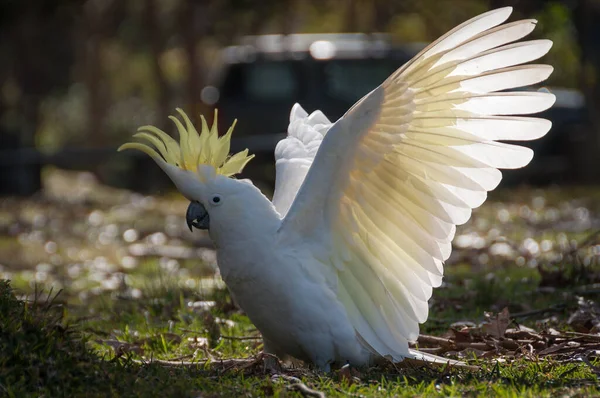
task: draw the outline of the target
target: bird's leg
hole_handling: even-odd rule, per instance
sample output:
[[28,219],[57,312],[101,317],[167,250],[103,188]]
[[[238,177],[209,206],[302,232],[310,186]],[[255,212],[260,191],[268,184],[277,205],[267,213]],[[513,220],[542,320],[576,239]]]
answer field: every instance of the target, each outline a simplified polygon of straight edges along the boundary
[[285,356],[276,348],[272,342],[263,337],[263,353],[265,354],[264,359],[265,371],[268,371],[272,373],[282,373],[282,367],[279,359],[283,360]]
[[317,370],[326,374],[330,373],[331,371],[331,364],[330,362],[326,362],[318,361],[320,362],[315,362],[315,363]]

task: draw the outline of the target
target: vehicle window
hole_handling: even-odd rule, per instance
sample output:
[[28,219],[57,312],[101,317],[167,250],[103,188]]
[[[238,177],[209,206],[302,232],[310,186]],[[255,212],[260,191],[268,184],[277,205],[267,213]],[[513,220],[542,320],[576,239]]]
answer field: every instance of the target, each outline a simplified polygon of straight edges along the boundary
[[233,65],[229,70],[224,84],[222,93],[224,98],[241,98],[256,101],[277,101],[290,99],[294,99],[298,94],[298,90],[299,78],[291,62],[276,62],[261,61],[253,63]]
[[280,100],[295,97],[298,83],[293,70],[289,63],[257,63],[249,65],[246,71],[245,88],[249,97],[261,100]]
[[370,59],[366,60],[337,60],[326,63],[324,67],[327,93],[331,96],[338,99],[350,102],[355,102],[367,93],[383,82],[388,76],[396,70],[399,65],[392,61],[385,59]]

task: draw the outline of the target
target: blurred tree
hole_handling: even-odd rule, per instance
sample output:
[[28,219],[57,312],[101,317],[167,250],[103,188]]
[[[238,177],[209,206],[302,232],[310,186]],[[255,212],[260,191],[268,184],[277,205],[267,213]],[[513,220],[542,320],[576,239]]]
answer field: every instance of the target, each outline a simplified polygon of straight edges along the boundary
[[187,95],[186,102],[192,111],[191,114],[197,118],[202,111],[202,104],[200,94],[202,86],[202,71],[203,63],[201,59],[201,54],[197,51],[200,38],[206,34],[208,30],[211,16],[207,15],[208,11],[208,1],[200,0],[182,0],[179,9],[179,23],[183,45],[187,59]]
[[40,120],[40,107],[43,99],[51,93],[66,87],[69,81],[70,66],[74,57],[72,36],[76,10],[82,5],[80,1],[64,1],[59,3],[49,0],[42,0],[35,2],[24,2],[15,0],[0,2],[0,47],[3,61],[0,70],[0,83],[4,89],[9,88],[0,98],[0,110],[2,114],[0,125],[0,150],[8,150],[3,156],[4,166],[0,175],[0,190],[27,195],[39,190],[41,185],[39,174],[40,169],[39,158],[33,150],[26,152],[18,152],[14,150],[22,147],[33,148],[35,143],[35,136]]
[[360,31],[359,27],[358,18],[357,0],[346,0],[345,9],[345,15],[344,22],[343,31],[348,32],[355,32]]
[[[156,124],[171,131],[166,118],[175,103],[196,117],[206,111],[201,100],[201,92],[213,68],[219,65],[220,49],[246,35],[275,33],[364,31],[389,33],[399,42],[431,41],[466,19],[489,9],[509,5],[515,6],[514,18],[536,17],[540,21],[534,37],[550,37],[556,44],[546,60],[557,68],[549,84],[570,87],[581,86],[590,107],[590,114],[596,126],[600,126],[596,112],[600,107],[598,38],[600,34],[599,0],[339,0],[40,0],[36,1],[4,0],[0,2],[0,55],[4,61],[0,66],[0,147],[42,147],[56,150],[66,146],[105,148],[105,154],[142,124]],[[596,157],[600,128],[595,128],[594,133],[586,134],[582,146],[589,154],[577,158],[582,161],[581,169],[592,177],[594,170],[600,170]],[[93,167],[89,157],[83,156],[77,167]],[[31,192],[39,188],[39,179],[24,191]],[[139,173],[149,173],[147,164],[137,166]],[[154,180],[153,174],[144,174],[146,180]],[[131,167],[123,159],[120,168]]]
[[394,15],[398,13],[405,13],[409,2],[402,1],[392,2],[385,0],[374,0],[371,2],[372,10],[372,16],[369,31],[374,32],[383,32],[387,31]]
[[582,152],[580,168],[581,175],[586,181],[600,183],[600,117],[599,113],[600,107],[600,0],[579,0],[574,10],[574,22],[577,28],[579,45],[581,49],[581,63],[580,86],[585,96],[588,107],[592,128],[584,136],[579,148]]
[[154,79],[158,87],[158,125],[164,124],[170,111],[170,89],[161,64],[161,58],[165,50],[165,42],[166,36],[160,22],[159,11],[156,0],[145,0],[144,19],[144,25],[146,34],[151,52],[151,60]]
[[80,44],[80,61],[83,65],[84,80],[87,87],[87,100],[88,110],[87,139],[84,145],[91,147],[100,147],[107,144],[105,136],[105,123],[107,102],[109,101],[107,88],[104,82],[104,68],[103,45],[105,39],[110,35],[110,22],[117,13],[117,7],[122,7],[123,3],[113,0],[87,0],[84,5],[80,28],[83,34],[81,36],[83,40]]

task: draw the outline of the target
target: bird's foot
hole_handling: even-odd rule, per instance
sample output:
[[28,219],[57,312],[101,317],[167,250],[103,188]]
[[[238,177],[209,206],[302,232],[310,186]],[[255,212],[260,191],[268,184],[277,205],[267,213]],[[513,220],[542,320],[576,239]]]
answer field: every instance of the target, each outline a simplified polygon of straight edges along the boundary
[[274,374],[278,374],[282,373],[283,369],[281,362],[277,356],[263,351],[259,354],[257,359],[263,361],[263,368],[266,373]]

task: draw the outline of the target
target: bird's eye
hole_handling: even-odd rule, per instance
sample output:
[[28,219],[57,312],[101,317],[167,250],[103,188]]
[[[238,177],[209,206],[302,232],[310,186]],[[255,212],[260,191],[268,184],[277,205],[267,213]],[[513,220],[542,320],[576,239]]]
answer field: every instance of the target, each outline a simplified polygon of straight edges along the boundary
[[221,204],[222,200],[221,196],[219,195],[213,195],[211,199],[211,203],[214,205],[218,205]]

